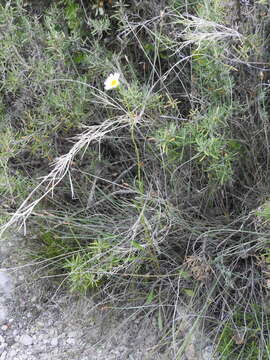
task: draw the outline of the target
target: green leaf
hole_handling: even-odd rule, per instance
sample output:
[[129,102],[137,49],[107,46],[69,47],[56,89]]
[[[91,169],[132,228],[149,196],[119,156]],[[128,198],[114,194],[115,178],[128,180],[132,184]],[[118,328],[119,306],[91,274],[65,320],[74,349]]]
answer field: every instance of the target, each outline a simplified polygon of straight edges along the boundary
[[183,289],[183,290],[187,296],[192,297],[196,294],[195,293],[192,289]]
[[151,304],[153,300],[155,295],[154,296],[154,292],[155,291],[151,290],[147,297],[146,304]]
[[134,241],[132,241],[131,244],[136,248],[139,250],[145,250],[143,246],[140,244]]
[[180,278],[186,279],[190,278],[190,274],[188,272],[181,270],[179,270],[178,273]]

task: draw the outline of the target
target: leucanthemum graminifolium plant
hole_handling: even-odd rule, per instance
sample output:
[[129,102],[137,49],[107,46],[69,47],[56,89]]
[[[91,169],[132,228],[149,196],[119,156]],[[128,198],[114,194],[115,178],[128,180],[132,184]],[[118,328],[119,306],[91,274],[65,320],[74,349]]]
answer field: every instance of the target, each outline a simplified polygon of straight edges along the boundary
[[[25,226],[27,221],[33,225],[41,247],[33,255],[39,261],[47,260],[51,271],[64,278],[72,291],[85,293],[91,288],[98,299],[108,296],[124,308],[127,300],[137,309],[157,318],[162,341],[155,348],[156,354],[162,348],[170,358],[179,359],[184,355],[189,340],[200,326],[216,343],[216,357],[242,359],[249,353],[255,358],[269,359],[269,320],[267,316],[268,277],[265,263],[269,256],[269,224],[259,209],[269,195],[269,120],[269,95],[267,59],[267,16],[261,16],[270,7],[256,2],[253,6],[241,5],[241,15],[246,21],[237,25],[224,2],[206,0],[198,4],[189,2],[144,0],[136,6],[119,3],[106,9],[100,18],[91,7],[83,7],[73,0],[68,0],[46,7],[40,17],[32,17],[31,6],[26,9],[21,1],[1,5],[0,22],[7,24],[0,59],[2,68],[1,87],[3,94],[1,109],[1,128],[5,128],[3,144],[1,148],[1,193],[4,199],[3,210],[17,205],[17,209],[1,229],[2,233],[15,223]],[[185,305],[188,314],[197,314],[197,318],[183,335],[179,305]]]

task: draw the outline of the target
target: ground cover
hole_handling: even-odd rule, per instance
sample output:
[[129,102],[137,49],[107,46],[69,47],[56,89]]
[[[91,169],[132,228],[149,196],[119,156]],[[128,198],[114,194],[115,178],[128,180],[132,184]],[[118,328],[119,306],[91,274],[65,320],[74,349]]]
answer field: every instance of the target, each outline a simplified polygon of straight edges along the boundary
[[15,224],[29,229],[33,239],[31,259],[47,264],[48,276],[58,276],[62,285],[77,293],[91,293],[98,300],[107,298],[111,306],[139,306],[145,315],[159,317],[160,342],[156,348],[157,353],[162,351],[172,358],[181,359],[186,347],[177,310],[179,303],[196,315],[197,322],[216,344],[216,357],[222,359],[232,358],[269,359],[269,201],[269,56],[270,12],[268,2],[186,1],[111,1],[107,2],[64,0],[57,2],[26,2],[17,0],[2,4],[0,10],[2,48],[0,56],[1,76],[1,167],[0,180],[2,233]]

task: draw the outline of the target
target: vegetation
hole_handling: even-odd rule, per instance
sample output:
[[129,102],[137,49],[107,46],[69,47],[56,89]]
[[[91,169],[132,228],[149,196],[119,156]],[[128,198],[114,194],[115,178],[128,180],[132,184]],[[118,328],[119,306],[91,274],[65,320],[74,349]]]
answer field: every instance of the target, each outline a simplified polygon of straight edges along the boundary
[[[270,9],[268,1],[236,2],[232,11],[229,2],[218,0],[190,1],[175,0],[109,1],[62,0],[55,2],[11,0],[0,5],[1,65],[0,147],[1,234],[14,224],[25,227],[29,223],[36,246],[31,255],[38,261],[47,261],[50,273],[59,276],[72,292],[90,292],[98,299],[108,299],[110,306],[134,304],[150,316],[158,314],[161,342],[154,351],[165,351],[171,358],[180,359],[185,349],[181,341],[181,324],[176,311],[180,303],[197,313],[205,332],[216,342],[216,357],[220,359],[270,359],[269,327],[270,247],[270,212],[269,91]],[[110,73],[117,76],[111,90],[106,80],[111,81]]]

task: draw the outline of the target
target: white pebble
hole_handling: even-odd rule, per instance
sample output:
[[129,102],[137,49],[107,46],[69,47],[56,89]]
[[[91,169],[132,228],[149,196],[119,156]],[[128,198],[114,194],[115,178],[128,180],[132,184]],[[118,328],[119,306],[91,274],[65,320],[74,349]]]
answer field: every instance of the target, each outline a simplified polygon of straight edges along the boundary
[[58,339],[57,338],[53,338],[51,341],[51,346],[56,347],[58,344]]
[[0,271],[0,292],[7,297],[11,297],[14,290],[14,285],[13,280],[10,275],[9,276],[6,272]]
[[68,337],[71,338],[76,338],[78,336],[78,332],[76,331],[71,331],[68,333]]
[[0,305],[0,324],[2,324],[6,322],[7,321],[8,313],[7,309],[4,305]]
[[20,343],[26,346],[32,345],[33,343],[33,338],[30,336],[26,334],[27,335],[22,335],[20,338]]
[[9,351],[9,358],[11,359],[15,359],[16,354],[17,356],[18,350],[17,349],[13,349]]
[[1,360],[5,360],[6,359],[7,351],[5,351],[1,354],[0,359]]
[[65,341],[70,345],[75,345],[76,344],[76,340],[73,338],[69,338]]
[[202,358],[203,356],[203,360],[209,360],[213,359],[213,353],[214,351],[213,346],[207,346],[203,351]]
[[7,346],[7,344],[6,343],[2,343],[0,346],[0,353],[2,353]]

